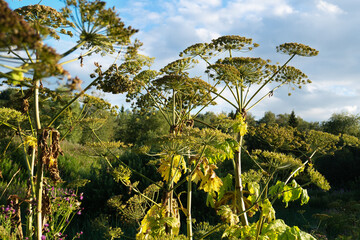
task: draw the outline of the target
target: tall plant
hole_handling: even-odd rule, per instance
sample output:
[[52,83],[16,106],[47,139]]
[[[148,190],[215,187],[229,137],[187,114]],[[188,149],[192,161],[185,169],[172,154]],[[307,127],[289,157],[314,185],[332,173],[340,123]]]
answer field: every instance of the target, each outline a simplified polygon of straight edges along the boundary
[[[129,62],[133,52],[137,51],[137,46],[131,45],[130,38],[137,30],[125,26],[114,9],[105,9],[105,2],[97,1],[89,2],[84,0],[74,1],[64,1],[65,6],[60,12],[51,7],[38,4],[23,7],[13,11],[8,7],[6,1],[0,0],[1,13],[0,50],[1,69],[0,76],[5,84],[19,87],[23,90],[22,103],[22,111],[29,121],[27,125],[18,126],[7,123],[8,127],[19,132],[24,143],[32,147],[29,151],[24,147],[28,169],[30,186],[29,209],[30,213],[27,219],[27,231],[25,235],[29,238],[41,239],[44,234],[44,226],[46,219],[45,205],[49,203],[43,194],[45,190],[44,183],[44,172],[48,174],[54,183],[59,183],[61,179],[57,167],[57,157],[62,152],[60,146],[60,133],[53,124],[65,110],[91,87],[99,82],[99,77],[94,80],[62,108],[45,124],[41,122],[40,113],[40,99],[42,95],[53,91],[42,83],[47,79],[68,77],[68,86],[70,90],[79,89],[81,81],[78,77],[72,78],[62,66],[68,63],[80,60],[80,65],[83,65],[83,58],[93,53],[125,55],[124,61]],[[57,39],[65,35],[77,38],[76,45],[59,55],[54,49],[42,43],[50,37]],[[86,53],[78,54],[72,59],[66,60],[64,59],[74,53],[79,49],[83,49]],[[36,220],[33,224],[33,218],[36,214]],[[32,202],[37,202],[34,209]],[[29,106],[30,101],[33,105]],[[121,51],[124,46],[125,50]]]
[[[194,157],[198,152],[200,148],[196,149],[187,142],[190,138],[188,129],[192,129],[194,123],[190,112],[197,107],[206,105],[211,102],[211,88],[213,92],[215,89],[198,77],[191,78],[187,71],[196,63],[189,58],[187,59],[181,59],[170,63],[158,72],[151,70],[146,70],[140,73],[132,79],[128,93],[128,97],[129,101],[135,100],[133,106],[142,111],[156,110],[159,111],[168,124],[170,129],[169,135],[160,142],[159,165],[158,170],[164,180],[163,195],[161,202],[162,208],[157,211],[163,211],[162,218],[166,218],[173,219],[179,217],[178,204],[183,205],[174,198],[174,190],[178,188],[185,180],[179,181],[182,176],[186,176],[188,180],[187,189],[187,208],[182,208],[187,218],[187,222],[188,238],[192,238],[191,198],[192,192],[192,176],[200,161],[203,156],[198,156],[197,161],[193,162]],[[163,226],[165,233],[178,235],[180,219],[176,219],[176,224],[165,223]],[[148,223],[149,216],[153,215],[154,210],[149,210],[148,217],[144,218],[139,236],[144,238],[149,230]],[[159,207],[155,204],[154,208]]]
[[[236,120],[233,126],[233,130],[236,135],[236,139],[237,143],[233,160],[234,165],[235,189],[232,195],[226,200],[222,200],[222,203],[226,203],[231,198],[231,206],[229,209],[222,207],[220,214],[228,217],[233,225],[235,217],[239,215],[243,226],[249,226],[248,216],[260,199],[259,189],[253,186],[248,182],[243,183],[242,158],[242,152],[244,148],[244,137],[247,132],[246,116],[249,111],[268,97],[272,96],[276,90],[285,85],[295,86],[299,88],[304,84],[311,82],[304,73],[292,66],[287,65],[295,56],[316,56],[318,51],[305,45],[296,43],[286,43],[277,47],[277,51],[283,53],[290,55],[289,59],[282,65],[272,65],[270,60],[266,60],[259,58],[238,56],[235,52],[244,52],[253,50],[259,45],[252,42],[252,39],[238,36],[224,36],[207,43],[202,43],[193,45],[185,49],[180,55],[188,57],[201,59],[208,64],[206,71],[214,86],[221,87],[219,93],[212,92],[218,97],[224,100],[233,107],[236,113]],[[257,192],[255,199],[251,202],[245,197],[244,190],[245,185],[247,183],[250,193],[254,194]],[[269,208],[270,206],[266,196],[262,203],[262,213],[266,212],[270,215]],[[271,155],[273,159],[284,159],[284,156],[276,155]],[[277,171],[277,167],[268,173],[272,176]],[[269,182],[267,182],[263,191],[267,191]],[[270,91],[261,91],[266,87],[270,87]],[[263,228],[263,224],[259,223],[259,232]],[[286,157],[286,162],[293,161]],[[268,216],[269,220],[273,219]]]

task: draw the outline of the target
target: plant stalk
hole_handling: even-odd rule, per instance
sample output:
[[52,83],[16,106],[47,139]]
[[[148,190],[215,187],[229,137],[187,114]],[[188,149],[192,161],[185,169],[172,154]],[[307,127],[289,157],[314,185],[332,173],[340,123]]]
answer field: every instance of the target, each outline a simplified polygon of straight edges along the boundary
[[[40,152],[41,150],[39,146],[38,147],[37,163],[36,184],[35,191],[37,204],[37,208],[36,212],[37,214],[36,229],[36,239],[41,240],[42,232],[42,200],[43,178],[43,173],[44,167],[42,161],[39,156],[42,154]],[[38,140],[41,135],[41,124],[40,120],[39,101],[39,86],[40,80],[36,80],[35,83],[34,100],[35,116],[35,120],[37,132],[37,136]]]
[[241,154],[243,142],[243,136],[240,136],[240,133],[238,133],[238,140],[239,144],[238,149],[235,156],[236,157],[235,162],[235,189],[236,193],[235,195],[236,197],[238,193],[240,199],[236,199],[235,202],[239,201],[240,205],[240,209],[242,214],[240,215],[241,221],[243,226],[248,226],[249,224],[247,217],[245,205],[243,198],[242,176],[241,163]]
[[192,222],[192,217],[191,213],[192,205],[192,183],[191,178],[192,180],[191,162],[190,157],[190,151],[189,149],[188,158],[188,170],[189,176],[188,174],[187,191],[187,221],[186,219],[187,225],[187,236],[188,240],[192,240],[193,239]]

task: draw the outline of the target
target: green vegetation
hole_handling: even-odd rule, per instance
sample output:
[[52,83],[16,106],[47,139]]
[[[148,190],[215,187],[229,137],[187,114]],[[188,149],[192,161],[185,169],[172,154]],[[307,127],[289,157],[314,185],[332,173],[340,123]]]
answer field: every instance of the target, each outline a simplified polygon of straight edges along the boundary
[[[309,123],[297,116],[294,112],[276,115],[268,111],[257,121],[251,114],[252,109],[272,95],[282,86],[289,85],[293,88],[311,83],[307,76],[289,63],[295,57],[316,56],[318,51],[308,46],[297,43],[286,43],[277,47],[277,51],[290,56],[282,66],[260,58],[238,56],[260,46],[249,38],[238,36],[223,36],[209,42],[192,45],[180,53],[180,58],[166,65],[158,71],[151,70],[152,58],[138,54],[141,42],[129,40],[138,31],[124,25],[114,10],[100,1],[64,1],[64,8],[58,11],[50,7],[37,4],[12,11],[4,1],[0,0],[0,77],[7,88],[0,93],[0,235],[1,239],[189,239],[359,239],[360,193],[358,189],[359,177],[359,116],[336,113],[324,123]],[[83,59],[91,54],[114,55],[116,60],[106,70],[97,62],[94,73],[89,73],[90,84],[83,89],[79,77],[71,77],[62,66],[79,60],[79,67],[83,65]],[[123,94],[132,105],[131,110],[119,109],[102,99],[85,93],[93,86],[102,91]],[[43,43],[50,38],[58,39],[65,35],[76,38],[76,44],[61,55]],[[215,104],[220,98],[233,107],[233,112],[217,114],[206,111],[207,106]],[[208,77],[207,81],[191,75],[190,68],[205,66],[204,74]],[[56,79],[67,79],[67,83],[52,89],[44,83]],[[78,48],[86,52],[79,55],[75,54]]]

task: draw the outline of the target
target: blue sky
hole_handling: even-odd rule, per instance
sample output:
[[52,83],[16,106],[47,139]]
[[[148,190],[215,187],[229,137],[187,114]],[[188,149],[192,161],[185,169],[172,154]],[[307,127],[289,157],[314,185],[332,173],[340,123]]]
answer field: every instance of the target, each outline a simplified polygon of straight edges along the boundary
[[[140,31],[134,36],[144,43],[142,50],[144,54],[156,58],[153,68],[157,69],[178,58],[178,54],[188,46],[198,42],[207,42],[222,35],[239,35],[252,38],[254,42],[259,43],[260,47],[251,52],[251,56],[256,56],[282,63],[287,60],[287,56],[276,53],[276,46],[286,42],[299,42],[310,46],[320,51],[318,57],[308,58],[298,58],[290,63],[306,73],[313,83],[300,90],[295,90],[290,97],[286,96],[289,90],[286,86],[255,108],[252,113],[258,118],[262,117],[265,111],[271,111],[277,114],[288,113],[294,110],[296,114],[309,121],[320,121],[327,120],[333,113],[346,112],[357,115],[360,111],[360,50],[359,46],[360,38],[360,1],[354,0],[344,0],[340,1],[328,0],[179,0],[107,0],[107,7],[115,6],[126,25],[130,25]],[[91,67],[81,69],[74,64],[67,67],[73,75],[78,75],[86,81],[88,78],[87,71],[91,71]],[[125,104],[123,96],[104,95],[106,99],[117,105]],[[8,0],[10,7],[15,8],[21,5],[37,3],[31,0],[15,1]],[[216,112],[233,110],[221,100],[218,106],[210,109]],[[102,59],[98,56],[94,56],[86,62],[91,66],[93,61],[111,62],[107,59]],[[42,4],[52,6],[59,5],[60,1],[43,0]],[[62,46],[72,43],[66,41]]]

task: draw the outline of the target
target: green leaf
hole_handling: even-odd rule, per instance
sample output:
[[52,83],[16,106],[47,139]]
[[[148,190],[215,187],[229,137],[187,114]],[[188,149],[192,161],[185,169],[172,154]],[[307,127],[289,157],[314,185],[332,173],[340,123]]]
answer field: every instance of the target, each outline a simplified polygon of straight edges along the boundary
[[9,73],[10,76],[13,80],[18,81],[23,81],[24,79],[24,73],[21,71],[13,71]]
[[297,184],[295,180],[293,180],[291,184],[291,186],[287,185],[285,186],[283,192],[284,190],[283,197],[283,202],[287,203],[286,204],[286,208],[288,206],[288,202],[297,200],[298,199],[301,197],[302,191],[303,189]]
[[300,235],[300,229],[296,226],[293,227],[287,227],[286,231],[284,231],[281,235],[280,234],[278,239],[281,240],[298,240]]
[[241,136],[244,136],[247,132],[248,131],[247,128],[248,127],[246,122],[245,121],[245,120],[239,113],[236,118],[236,121],[234,125],[233,124],[233,128],[234,132],[239,133],[240,133]]
[[269,190],[269,195],[273,197],[277,196],[279,198],[283,198],[282,200],[286,205],[287,208],[289,202],[301,199],[301,205],[305,204],[309,201],[309,197],[306,189],[304,189],[294,180],[290,183],[292,184],[284,185],[286,184],[280,181],[277,182],[276,185],[270,187]]
[[306,189],[302,189],[301,200],[301,205],[306,204],[307,204],[310,198],[309,197],[308,193]]
[[275,219],[275,210],[272,205],[270,201],[268,200],[270,199],[266,199],[262,201],[260,205],[262,209],[262,211],[264,215],[265,217],[266,215],[266,218],[270,221]]
[[220,206],[218,211],[217,214],[221,216],[227,222],[231,225],[234,225],[238,223],[239,222],[239,218],[232,210],[229,205],[223,205],[221,206]]
[[268,233],[266,232],[284,232],[288,226],[285,223],[282,219],[278,219],[273,221],[266,226],[264,226],[263,233],[266,234]]
[[222,199],[225,193],[231,189],[232,185],[232,181],[233,177],[232,175],[228,173],[226,177],[222,178],[221,179],[223,183],[223,184],[220,189],[218,195],[218,200]]
[[285,184],[284,182],[278,181],[277,182],[277,183],[269,188],[269,195],[274,196],[282,192],[284,188]]
[[248,182],[247,185],[249,191],[251,195],[253,195],[257,198],[259,195],[260,190],[260,186],[259,183],[255,182]]
[[299,240],[315,240],[317,239],[310,234],[303,231],[300,231],[300,235]]

